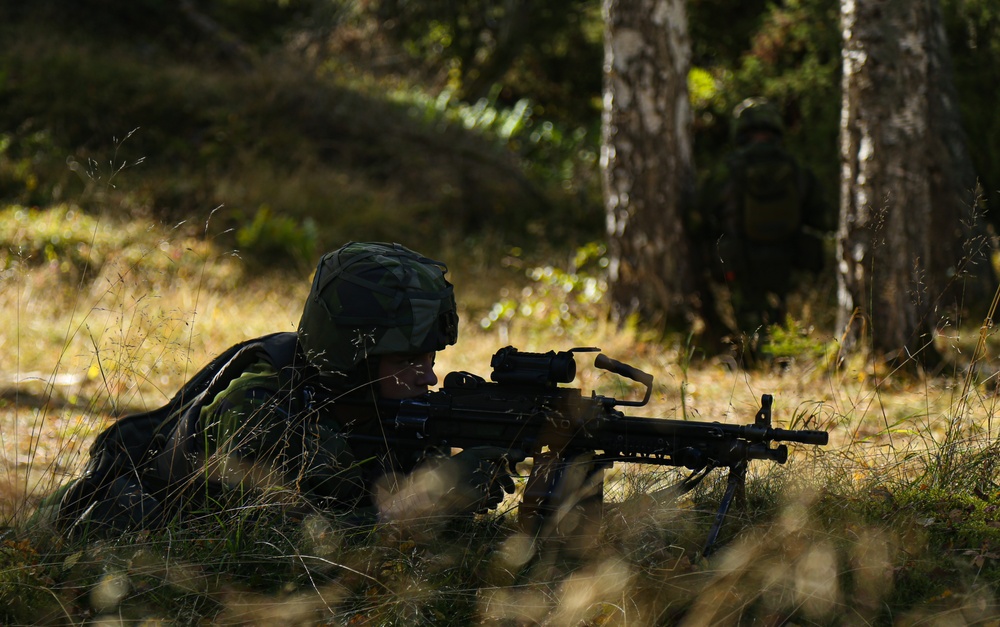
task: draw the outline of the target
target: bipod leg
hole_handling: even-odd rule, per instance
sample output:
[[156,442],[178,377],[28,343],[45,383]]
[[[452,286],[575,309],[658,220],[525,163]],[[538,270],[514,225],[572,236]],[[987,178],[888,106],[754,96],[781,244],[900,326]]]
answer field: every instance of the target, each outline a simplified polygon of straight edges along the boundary
[[702,551],[702,556],[706,557],[711,554],[721,528],[737,490],[742,491],[745,486],[747,467],[747,461],[740,461],[729,468],[726,491],[721,502],[713,525],[710,531],[705,545]]

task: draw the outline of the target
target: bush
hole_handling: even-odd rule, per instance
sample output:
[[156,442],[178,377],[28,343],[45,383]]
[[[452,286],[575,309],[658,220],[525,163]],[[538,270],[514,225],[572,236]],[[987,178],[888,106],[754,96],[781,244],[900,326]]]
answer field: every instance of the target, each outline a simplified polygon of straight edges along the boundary
[[315,260],[318,236],[315,223],[311,218],[304,219],[301,223],[290,217],[274,215],[270,208],[266,205],[259,208],[251,222],[237,230],[236,239],[241,256],[249,262],[259,267],[274,267],[275,263],[281,264],[291,260],[304,268],[311,266]]

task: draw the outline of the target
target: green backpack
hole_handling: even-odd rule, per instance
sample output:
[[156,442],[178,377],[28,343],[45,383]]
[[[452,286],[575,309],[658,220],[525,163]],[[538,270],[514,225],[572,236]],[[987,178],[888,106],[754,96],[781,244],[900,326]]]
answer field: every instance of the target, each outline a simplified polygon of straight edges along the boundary
[[234,345],[214,359],[187,382],[165,406],[123,417],[100,433],[89,450],[91,456],[82,476],[64,487],[59,493],[55,525],[58,530],[69,535],[91,534],[106,535],[132,529],[158,527],[170,516],[170,495],[163,492],[170,483],[169,475],[177,465],[172,462],[192,450],[197,434],[201,406],[222,391],[246,369],[265,357],[276,367],[283,383],[291,381],[299,354],[297,336],[293,331],[268,335]]
[[732,165],[741,205],[740,227],[748,242],[767,244],[787,242],[799,233],[803,218],[802,212],[803,190],[802,176],[799,166],[793,157],[780,146],[770,143],[759,143],[750,145],[738,153]]

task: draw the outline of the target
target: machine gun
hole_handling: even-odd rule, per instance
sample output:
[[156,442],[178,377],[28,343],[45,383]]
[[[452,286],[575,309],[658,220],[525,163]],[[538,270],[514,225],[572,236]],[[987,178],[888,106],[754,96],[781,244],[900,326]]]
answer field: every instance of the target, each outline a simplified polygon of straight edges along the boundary
[[790,430],[771,427],[772,396],[764,394],[753,424],[742,425],[627,416],[618,408],[646,406],[652,393],[653,376],[598,353],[594,366],[644,385],[646,393],[641,401],[621,400],[558,385],[572,382],[576,375],[575,354],[600,351],[595,348],[576,348],[569,351],[541,353],[522,352],[510,346],[500,349],[492,358],[491,382],[468,372],[449,372],[441,389],[417,398],[398,401],[398,406],[384,412],[378,439],[385,444],[411,445],[416,440],[428,448],[492,446],[517,452],[535,461],[519,512],[522,525],[533,527],[559,507],[555,494],[567,466],[577,455],[585,454],[599,478],[615,461],[688,468],[692,473],[677,485],[679,495],[692,489],[713,469],[728,467],[728,485],[702,554],[710,553],[735,493],[745,484],[748,461],[766,460],[782,464],[788,459],[788,448],[776,441],[825,446],[829,433],[817,430]]

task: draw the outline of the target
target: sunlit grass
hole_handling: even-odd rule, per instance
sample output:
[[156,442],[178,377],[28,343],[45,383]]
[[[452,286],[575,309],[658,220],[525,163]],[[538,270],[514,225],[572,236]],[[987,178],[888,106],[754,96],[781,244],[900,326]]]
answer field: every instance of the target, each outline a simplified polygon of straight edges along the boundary
[[[0,598],[11,604],[3,618],[13,624],[33,622],[41,615],[62,623],[102,615],[141,619],[377,624],[738,624],[747,620],[874,623],[952,617],[967,622],[995,619],[1000,533],[997,500],[993,347],[988,343],[972,382],[961,368],[929,379],[882,372],[859,359],[832,370],[822,354],[807,350],[779,367],[742,370],[727,358],[702,356],[686,338],[651,341],[638,329],[617,330],[600,319],[600,300],[581,304],[575,321],[537,313],[557,311],[567,292],[589,284],[569,260],[547,275],[519,256],[491,257],[481,249],[425,251],[452,264],[463,320],[459,344],[439,354],[438,374],[460,369],[488,376],[490,356],[504,344],[538,352],[590,345],[656,376],[651,403],[637,415],[735,423],[751,423],[763,393],[774,394],[776,426],[830,430],[829,447],[794,447],[786,466],[752,463],[746,498],[735,505],[723,530],[723,548],[709,560],[698,555],[726,482],[721,471],[681,500],[664,491],[678,473],[624,465],[607,473],[605,514],[599,528],[580,518],[560,540],[541,545],[515,528],[516,498],[505,501],[498,514],[475,522],[451,523],[431,509],[373,530],[354,530],[322,516],[290,517],[272,501],[206,518],[183,528],[79,547],[23,526],[41,498],[81,469],[90,440],[118,414],[159,406],[211,357],[240,340],[295,327],[310,280],[296,268],[270,274],[251,273],[236,251],[216,247],[208,218],[193,228],[101,224],[62,213],[63,234],[88,246],[48,257],[42,245],[6,257],[0,301],[6,324],[0,331],[0,444],[0,520],[12,527],[0,547]],[[620,398],[636,391],[581,357],[574,387]],[[524,312],[484,326],[495,302]]]

